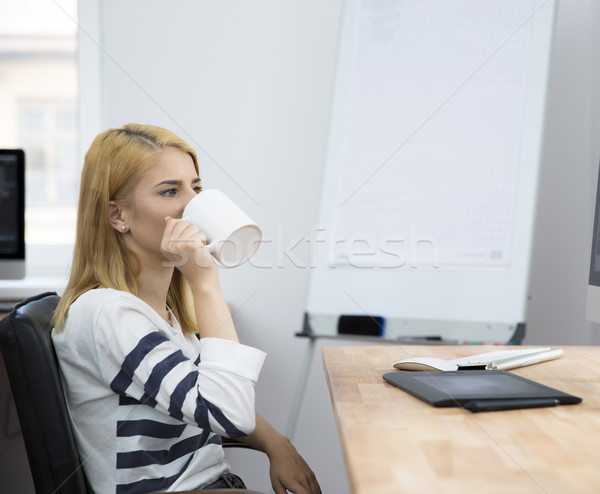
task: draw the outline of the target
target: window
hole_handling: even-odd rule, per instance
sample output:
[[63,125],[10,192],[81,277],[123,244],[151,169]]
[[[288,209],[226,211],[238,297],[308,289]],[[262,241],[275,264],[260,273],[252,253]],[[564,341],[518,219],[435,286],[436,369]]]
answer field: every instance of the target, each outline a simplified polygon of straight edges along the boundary
[[59,246],[73,246],[79,176],[77,104],[78,92],[76,0],[18,0],[0,5],[0,116],[0,148],[23,148],[26,156],[26,219],[27,275],[63,274],[69,260],[68,247],[65,256],[47,255],[49,251],[56,252]]

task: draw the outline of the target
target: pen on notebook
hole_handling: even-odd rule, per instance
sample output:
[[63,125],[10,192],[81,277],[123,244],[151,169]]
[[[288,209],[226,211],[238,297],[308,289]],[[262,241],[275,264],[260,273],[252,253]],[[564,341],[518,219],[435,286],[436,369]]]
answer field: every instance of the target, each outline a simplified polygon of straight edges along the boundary
[[535,399],[514,399],[482,400],[475,400],[467,402],[463,407],[473,412],[492,411],[519,409],[557,406],[559,404],[559,400],[555,399]]

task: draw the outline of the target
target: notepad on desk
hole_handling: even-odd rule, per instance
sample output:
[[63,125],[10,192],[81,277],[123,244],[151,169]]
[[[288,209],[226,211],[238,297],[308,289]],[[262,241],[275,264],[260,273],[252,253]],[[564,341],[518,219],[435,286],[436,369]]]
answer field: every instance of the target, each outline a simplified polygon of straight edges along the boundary
[[400,370],[417,371],[436,371],[479,370],[508,370],[560,358],[564,352],[561,348],[540,347],[534,348],[524,348],[495,351],[449,360],[433,357],[413,357],[394,362],[393,367]]
[[444,373],[434,372],[408,373],[404,372],[391,372],[383,375],[383,380],[436,407],[460,407],[476,412],[546,407],[581,403],[582,399],[575,396],[508,372],[496,370],[472,370],[462,371]]

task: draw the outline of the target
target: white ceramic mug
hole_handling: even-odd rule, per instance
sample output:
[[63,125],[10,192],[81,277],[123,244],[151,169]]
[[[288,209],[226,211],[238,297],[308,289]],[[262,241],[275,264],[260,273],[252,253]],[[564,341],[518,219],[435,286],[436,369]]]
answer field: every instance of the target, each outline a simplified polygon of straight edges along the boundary
[[201,192],[192,199],[184,209],[183,219],[194,225],[207,236],[207,247],[213,256],[225,267],[233,267],[238,266],[249,260],[258,249],[262,238],[262,233],[260,228],[252,219],[221,191],[216,189],[209,189]]

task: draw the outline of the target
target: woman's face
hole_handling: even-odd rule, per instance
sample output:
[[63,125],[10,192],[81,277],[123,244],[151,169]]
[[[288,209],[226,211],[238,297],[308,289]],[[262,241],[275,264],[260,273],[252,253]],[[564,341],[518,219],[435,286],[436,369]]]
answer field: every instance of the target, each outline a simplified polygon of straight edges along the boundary
[[144,173],[133,191],[133,196],[129,207],[122,207],[122,216],[126,223],[127,231],[123,239],[127,248],[139,256],[141,261],[153,258],[162,262],[163,258],[160,248],[161,241],[165,227],[165,217],[181,218],[185,207],[188,203],[200,190],[200,179],[195,169],[193,161],[190,155],[175,148],[167,148],[155,157],[151,165]]

